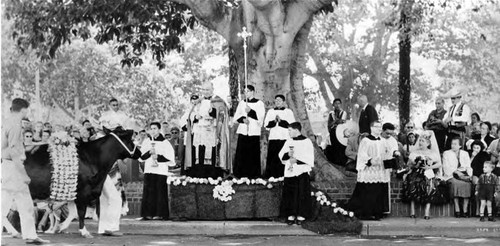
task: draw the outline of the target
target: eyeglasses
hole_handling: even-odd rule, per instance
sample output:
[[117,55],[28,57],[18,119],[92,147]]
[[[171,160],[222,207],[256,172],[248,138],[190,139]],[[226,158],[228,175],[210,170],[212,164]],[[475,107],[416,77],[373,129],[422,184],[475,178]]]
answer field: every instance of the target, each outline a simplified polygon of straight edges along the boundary
[[34,136],[31,135],[27,135],[24,137],[28,138],[32,138]]
[[407,126],[408,129],[413,129],[415,128],[411,126]]

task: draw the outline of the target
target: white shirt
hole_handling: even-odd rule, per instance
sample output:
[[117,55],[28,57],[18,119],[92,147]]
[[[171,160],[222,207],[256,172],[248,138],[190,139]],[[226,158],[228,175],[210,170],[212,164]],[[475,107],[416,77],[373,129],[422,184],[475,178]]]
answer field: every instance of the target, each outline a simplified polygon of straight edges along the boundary
[[107,128],[112,130],[119,126],[121,126],[125,129],[127,129],[131,128],[131,121],[129,117],[122,111],[116,111],[110,110],[103,113],[100,119],[101,125]]
[[[453,172],[457,170],[459,166],[459,163],[457,154],[452,150],[448,150],[443,153],[443,178],[444,180],[448,180],[452,178],[453,176]],[[466,151],[461,150],[459,151],[460,161],[460,167],[461,165],[460,171],[466,171],[470,177],[472,174],[471,161],[469,155]]]
[[155,160],[151,157],[145,160],[140,159],[140,161],[144,161],[145,163],[144,173],[156,174],[161,175],[172,175],[172,173],[168,172],[168,166],[176,166],[175,159],[175,152],[172,146],[168,140],[160,141],[153,141],[148,138],[143,141],[141,148],[141,152],[144,153],[150,151],[154,144],[155,151],[158,155],[162,155],[170,161],[166,162],[159,162],[155,163]]
[[[287,121],[289,124],[295,122],[293,111],[287,108],[286,108],[283,110],[270,109],[267,113],[264,122],[264,126],[267,127],[270,122],[275,121],[277,115],[282,120]],[[275,127],[270,128],[265,128],[269,130],[269,140],[285,140],[290,138],[289,135],[288,130],[289,129],[279,126],[277,122]]]
[[[300,175],[311,171],[314,164],[314,148],[312,142],[309,138],[304,138],[306,139],[298,140],[288,139],[279,153],[279,156],[285,166],[284,177],[295,177]],[[282,160],[285,154],[289,153],[291,145],[293,148],[293,157],[298,161],[304,162],[306,164],[291,164],[289,160]]]
[[[450,108],[444,117],[444,119],[448,118],[451,114],[452,121],[450,122],[451,126],[457,124],[454,122],[464,122],[469,124],[471,121],[470,117],[471,113],[469,106],[460,101],[456,104]],[[463,113],[459,116],[458,114],[460,108],[463,103],[462,112]]]
[[[237,131],[237,134],[240,134],[250,136],[261,136],[261,128],[263,124],[264,120],[265,112],[265,105],[261,100],[257,100],[257,102],[245,102],[243,99],[238,105],[233,119],[235,123],[239,124]],[[257,116],[257,120],[253,118],[247,116],[245,109],[247,105],[253,110],[255,111]],[[239,123],[236,121],[242,117],[246,117],[249,121],[249,124]]]

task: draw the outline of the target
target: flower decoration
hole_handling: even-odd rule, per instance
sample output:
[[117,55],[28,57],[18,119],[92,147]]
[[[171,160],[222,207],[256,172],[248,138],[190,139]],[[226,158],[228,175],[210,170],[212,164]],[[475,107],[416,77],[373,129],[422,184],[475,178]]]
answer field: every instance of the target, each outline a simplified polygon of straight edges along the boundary
[[276,178],[272,177],[267,180],[260,178],[254,179],[250,179],[245,177],[241,178],[236,178],[229,180],[223,180],[220,176],[216,179],[210,177],[208,178],[197,178],[185,176],[176,177],[172,176],[168,176],[166,181],[168,185],[178,186],[180,185],[185,186],[189,184],[207,184],[214,185],[213,194],[214,199],[217,199],[224,202],[230,201],[232,199],[231,195],[235,194],[235,190],[231,187],[234,185],[252,185],[262,185],[269,189],[274,188],[273,183],[280,183],[284,181],[284,177]]
[[50,191],[51,191],[50,198],[57,201],[71,201],[76,199],[76,193],[79,165],[79,161],[76,147],[74,143],[67,138],[62,134],[55,134],[53,141],[49,141],[49,150],[52,167],[52,173]]
[[329,201],[325,194],[323,192],[319,191],[315,192],[311,192],[311,196],[314,197],[316,197],[316,201],[317,201],[323,206],[327,206],[333,208],[333,212],[336,214],[340,214],[344,216],[354,217],[354,213],[352,212],[350,212],[340,207],[339,208],[335,202],[333,202]]

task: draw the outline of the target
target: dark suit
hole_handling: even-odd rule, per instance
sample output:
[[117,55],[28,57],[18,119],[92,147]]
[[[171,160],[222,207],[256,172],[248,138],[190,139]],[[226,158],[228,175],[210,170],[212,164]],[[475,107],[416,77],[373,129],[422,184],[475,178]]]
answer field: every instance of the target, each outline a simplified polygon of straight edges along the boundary
[[378,120],[378,115],[374,107],[368,104],[365,109],[361,111],[359,119],[359,132],[362,133],[371,133],[370,126],[371,123]]

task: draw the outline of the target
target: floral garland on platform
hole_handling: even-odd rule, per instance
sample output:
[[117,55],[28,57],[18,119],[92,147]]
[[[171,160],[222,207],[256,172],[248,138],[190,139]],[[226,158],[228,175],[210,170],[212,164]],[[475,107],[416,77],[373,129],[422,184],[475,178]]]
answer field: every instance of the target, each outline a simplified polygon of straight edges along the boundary
[[328,201],[328,199],[324,193],[320,191],[316,191],[318,192],[311,192],[311,196],[314,197],[316,197],[316,202],[317,200],[320,204],[320,205],[329,207],[333,208],[333,212],[336,214],[340,214],[345,216],[354,217],[354,212],[351,212],[344,209],[340,207],[339,208],[335,202]]
[[267,180],[260,178],[255,179],[243,178],[236,178],[229,180],[224,180],[220,177],[216,179],[210,178],[196,178],[184,176],[176,177],[169,176],[167,179],[167,184],[177,186],[181,185],[185,186],[188,184],[207,184],[214,185],[213,194],[214,199],[217,199],[223,202],[226,202],[232,200],[232,194],[235,194],[235,190],[233,189],[232,185],[236,184],[238,185],[247,184],[245,185],[256,184],[265,186],[269,189],[274,188],[273,183],[283,182],[284,177],[276,178],[272,177]]
[[71,201],[76,199],[76,192],[78,175],[79,163],[77,151],[75,144],[71,137],[64,132],[59,132],[53,134],[49,142],[49,150],[52,167],[52,174],[50,190],[51,190],[50,199],[58,201]]

